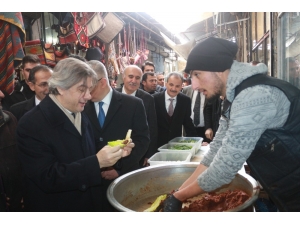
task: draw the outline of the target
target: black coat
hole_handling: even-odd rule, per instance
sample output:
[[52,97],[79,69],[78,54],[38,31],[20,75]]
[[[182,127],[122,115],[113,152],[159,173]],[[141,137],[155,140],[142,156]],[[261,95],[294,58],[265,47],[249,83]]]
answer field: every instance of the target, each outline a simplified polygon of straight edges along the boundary
[[139,169],[139,162],[145,154],[148,148],[150,140],[149,135],[149,128],[148,128],[145,110],[142,100],[138,98],[121,93],[113,89],[112,99],[108,109],[103,128],[100,125],[96,113],[94,102],[89,101],[85,107],[84,111],[88,116],[92,124],[96,140],[96,145],[97,149],[100,149],[106,145],[110,141],[121,139],[124,139],[127,133],[128,129],[132,130],[131,138],[135,145],[130,155],[121,159],[121,168],[118,162],[118,169],[120,175]]
[[2,102],[5,106],[7,110],[14,104],[27,100],[28,100],[35,95],[35,92],[30,89],[30,88],[25,81],[26,80],[23,80],[17,83],[13,93],[9,95],[8,93],[4,92],[5,96],[5,97]]
[[[7,115],[8,115],[10,119],[0,127],[0,175],[2,179],[5,195],[10,198],[10,201],[9,211],[22,211],[21,200],[23,196],[22,177],[22,173],[21,164],[19,160],[17,148],[17,142],[15,134],[17,126],[17,121],[15,117],[11,113],[7,111],[2,111]],[[6,199],[0,194],[0,202]],[[1,186],[0,189],[1,192]],[[6,200],[5,203],[6,206]]]
[[186,136],[191,137],[197,137],[197,133],[190,117],[191,115],[191,102],[190,98],[180,92],[177,96],[177,102],[172,117],[169,117],[166,109],[165,100],[165,91],[153,95],[155,102],[156,111],[157,115],[158,131],[158,148],[165,144],[169,142],[173,138],[182,136],[182,127],[183,125],[186,132]]
[[[157,118],[153,96],[146,92],[140,89],[138,89],[135,96],[141,99],[142,99],[144,105],[148,123],[150,135],[150,143],[147,151],[145,156],[142,159],[142,163],[144,160],[144,158],[148,158],[148,159],[154,154],[157,152]],[[122,88],[116,88],[117,91],[122,92]]]
[[17,119],[19,121],[22,116],[33,108],[35,107],[35,95],[28,100],[23,101],[15,104],[11,106],[9,110]]
[[18,123],[17,132],[17,138],[20,158],[25,175],[24,180],[26,191],[24,198],[24,203],[26,211],[101,211],[100,185],[102,181],[100,167],[96,155],[96,151],[92,127],[86,115],[81,112],[82,118],[81,124],[82,136],[77,130],[70,120],[64,113],[52,100],[48,95],[41,103],[21,118]]

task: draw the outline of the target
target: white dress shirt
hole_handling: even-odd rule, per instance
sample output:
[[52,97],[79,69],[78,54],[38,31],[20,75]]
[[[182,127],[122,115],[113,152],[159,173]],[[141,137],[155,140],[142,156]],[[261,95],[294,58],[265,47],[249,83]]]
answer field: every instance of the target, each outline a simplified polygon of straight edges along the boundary
[[[166,110],[168,113],[169,106],[171,101],[169,100],[171,98],[167,93],[167,91],[165,91],[165,100]],[[173,97],[173,98],[174,99],[173,102],[173,108],[175,112],[175,109],[177,101],[177,96]]]
[[136,91],[135,91],[131,94],[127,94],[123,85],[122,89],[122,93],[129,95],[135,96],[136,95]]
[[[103,106],[102,107],[104,111],[106,117],[107,113],[112,97],[112,88],[110,88],[110,90],[108,94],[103,98],[102,102],[104,102]],[[97,116],[99,115],[99,102],[94,102],[94,104]]]

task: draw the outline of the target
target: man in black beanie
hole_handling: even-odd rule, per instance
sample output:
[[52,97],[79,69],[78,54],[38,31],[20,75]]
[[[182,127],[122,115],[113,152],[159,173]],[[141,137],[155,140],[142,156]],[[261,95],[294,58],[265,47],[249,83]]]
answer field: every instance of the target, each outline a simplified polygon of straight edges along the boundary
[[189,54],[185,71],[191,75],[193,89],[202,92],[207,98],[225,96],[219,128],[214,139],[210,144],[210,149],[192,175],[181,186],[178,191],[168,197],[164,204],[164,211],[181,211],[182,201],[205,192],[210,192],[232,181],[246,161],[250,168],[251,174],[263,187],[280,211],[300,211],[300,184],[299,180],[300,174],[300,90],[287,82],[271,77],[267,75],[267,65],[260,63],[254,66],[249,63],[242,63],[234,60],[238,47],[235,43],[223,39],[211,37],[196,45]]

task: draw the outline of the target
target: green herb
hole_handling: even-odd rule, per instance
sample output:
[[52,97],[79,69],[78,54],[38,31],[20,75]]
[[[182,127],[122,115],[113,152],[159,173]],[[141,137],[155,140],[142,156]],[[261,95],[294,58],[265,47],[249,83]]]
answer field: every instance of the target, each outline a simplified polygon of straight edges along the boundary
[[191,139],[185,139],[187,140],[182,140],[178,142],[180,143],[195,143],[198,141]]
[[193,147],[187,145],[183,145],[177,144],[178,145],[174,145],[170,148],[173,150],[189,150]]

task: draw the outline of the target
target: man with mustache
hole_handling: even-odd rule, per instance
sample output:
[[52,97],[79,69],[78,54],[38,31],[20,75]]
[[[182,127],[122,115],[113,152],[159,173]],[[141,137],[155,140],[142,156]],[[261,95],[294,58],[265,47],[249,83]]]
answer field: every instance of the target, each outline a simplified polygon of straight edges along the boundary
[[157,120],[155,107],[154,100],[153,96],[139,88],[140,81],[143,74],[141,69],[135,65],[129,65],[124,69],[123,76],[122,75],[124,84],[122,88],[116,88],[116,90],[125,94],[134,96],[142,99],[146,112],[150,135],[150,143],[148,149],[146,153],[143,157],[140,162],[140,167],[144,167],[150,164],[147,161],[151,156],[157,152]]
[[175,72],[172,72],[166,76],[166,90],[162,92],[157,93],[153,95],[155,102],[155,106],[157,115],[158,133],[158,148],[167,143],[173,138],[182,136],[182,126],[184,126],[187,137],[197,137],[197,133],[193,124],[191,117],[191,99],[187,96],[181,92],[183,80],[183,76],[179,73]]
[[28,84],[31,90],[35,92],[35,95],[28,100],[23,101],[15,104],[10,107],[10,112],[12,112],[17,119],[19,121],[22,116],[41,102],[46,96],[49,92],[48,79],[51,77],[52,71],[50,68],[44,65],[39,65],[30,70],[28,80]]
[[195,45],[189,54],[185,71],[191,75],[193,89],[201,92],[209,99],[215,96],[224,96],[224,100],[222,114],[218,130],[209,150],[191,176],[180,186],[178,190],[165,201],[164,211],[181,211],[182,201],[206,192],[211,192],[222,186],[231,182],[246,161],[251,171],[251,175],[259,182],[280,211],[300,211],[300,184],[299,180],[300,174],[300,90],[288,82],[267,75],[268,67],[262,63],[255,65],[239,62],[235,60],[238,48],[236,43],[224,39],[211,37]]
[[130,141],[123,149],[119,146],[111,147],[106,145],[101,149],[95,147],[95,139],[92,126],[86,114],[82,112],[87,102],[91,97],[90,93],[97,81],[97,75],[86,63],[74,58],[67,58],[58,62],[54,68],[53,73],[49,81],[49,93],[38,106],[35,107],[23,116],[18,123],[17,132],[17,138],[19,154],[24,174],[24,184],[25,188],[24,201],[24,207],[26,211],[59,212],[74,212],[81,211],[85,212],[96,211],[103,211],[101,185],[105,180],[101,177],[101,169],[107,167],[114,165],[121,157],[126,157],[130,154],[134,144]]

